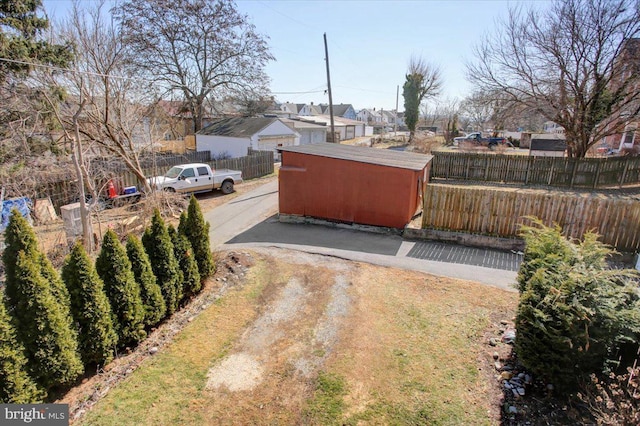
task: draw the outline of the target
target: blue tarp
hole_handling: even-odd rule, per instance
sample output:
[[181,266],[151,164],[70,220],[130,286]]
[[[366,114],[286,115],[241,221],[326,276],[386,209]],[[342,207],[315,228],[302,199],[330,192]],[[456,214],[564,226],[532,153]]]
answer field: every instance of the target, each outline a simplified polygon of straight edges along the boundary
[[2,204],[0,228],[0,232],[4,232],[4,231],[8,225],[11,212],[14,208],[18,210],[21,214],[31,222],[30,215],[31,204],[31,200],[25,196],[21,198],[10,199],[8,200],[4,200]]

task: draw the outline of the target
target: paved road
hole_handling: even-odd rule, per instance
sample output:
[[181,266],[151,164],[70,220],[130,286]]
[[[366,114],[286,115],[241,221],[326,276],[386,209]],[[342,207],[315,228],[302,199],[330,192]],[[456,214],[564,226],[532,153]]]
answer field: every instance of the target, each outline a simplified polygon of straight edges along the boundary
[[[399,235],[380,234],[342,228],[317,225],[280,223],[277,218],[278,192],[277,181],[273,181],[206,213],[205,218],[211,225],[210,233],[212,248],[218,247],[224,249],[262,247],[279,247],[332,256],[384,266],[422,271],[442,276],[471,280],[513,291],[516,277],[516,271],[480,266],[484,263],[466,264],[416,258],[413,253],[419,252],[421,242],[406,241]],[[491,251],[477,250],[475,257],[501,256],[504,254]],[[458,257],[458,263],[473,257]]]
[[204,214],[204,218],[210,223],[210,239],[212,248],[220,246],[234,237],[278,212],[278,181],[274,180],[251,191],[235,199]]

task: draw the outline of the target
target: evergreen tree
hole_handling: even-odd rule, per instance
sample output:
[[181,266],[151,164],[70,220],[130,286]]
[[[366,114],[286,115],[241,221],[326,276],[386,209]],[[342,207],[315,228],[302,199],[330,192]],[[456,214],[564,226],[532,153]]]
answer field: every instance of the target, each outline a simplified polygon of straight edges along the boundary
[[41,274],[38,259],[34,259],[22,251],[18,253],[12,282],[7,281],[7,289],[12,288],[12,293],[20,296],[5,300],[7,311],[14,318],[18,339],[24,346],[32,376],[47,389],[57,385],[67,385],[77,378],[84,371],[78,352],[77,333],[69,326],[69,321],[60,305],[53,296],[48,282]]
[[11,319],[7,313],[4,302],[0,299],[0,404],[21,404],[40,403],[45,395],[44,392],[27,373],[27,360],[24,353],[24,348],[17,340]]
[[50,284],[51,292],[55,299],[59,301],[63,309],[71,319],[70,302],[70,295],[67,287],[61,278],[61,276],[44,253],[40,253],[39,260],[40,258],[40,271],[42,275]]
[[[69,295],[65,285],[61,280],[58,273],[44,253],[39,250],[36,236],[32,227],[24,217],[15,208],[12,212],[9,223],[5,232],[5,241],[6,247],[3,253],[3,262],[5,266],[7,283],[10,283],[15,277],[15,266],[17,259],[17,255],[20,251],[24,251],[28,256],[38,260],[40,273],[50,285],[50,289],[56,301],[58,301],[67,317],[71,320],[69,312]],[[15,287],[7,284],[6,291],[7,298],[12,299],[19,295],[14,294]]]
[[78,331],[79,351],[84,364],[94,363],[101,365],[107,364],[112,360],[118,337],[115,331],[112,319],[112,313],[109,301],[103,289],[103,283],[96,271],[82,244],[78,242],[67,257],[62,269],[62,279],[68,288],[71,298],[71,312]]
[[205,221],[197,199],[192,195],[190,201],[187,214],[182,214],[179,222],[178,232],[186,237],[191,244],[202,282],[216,271],[211,252],[209,234],[210,224]]
[[198,293],[202,287],[197,265],[194,258],[191,245],[184,235],[178,233],[172,225],[168,225],[168,232],[174,246],[174,254],[179,264],[183,277],[182,281],[183,285],[183,299],[190,297]]
[[134,277],[131,264],[124,247],[113,230],[108,230],[103,238],[101,250],[96,261],[96,270],[104,282],[105,292],[109,299],[120,346],[140,342],[146,335],[144,328],[144,310],[139,287]]
[[[527,247],[519,275],[520,299],[516,318],[517,336],[515,349],[519,359],[528,370],[555,385],[558,390],[573,391],[580,381],[588,378],[589,374],[602,372],[633,360],[640,335],[640,296],[637,291],[634,271],[612,270],[607,267],[605,260],[611,251],[597,240],[597,234],[586,233],[580,245],[569,241],[562,235],[559,227],[546,227],[539,221],[534,221],[535,227],[523,227],[523,234]],[[623,355],[630,353],[629,360]]]
[[30,70],[32,66],[25,64],[37,61],[43,63],[64,66],[72,59],[71,50],[68,46],[54,45],[47,42],[40,36],[49,28],[49,22],[44,15],[38,15],[42,7],[41,0],[13,0],[0,2],[0,20],[2,24],[2,30],[0,30],[0,57],[15,60],[11,62],[3,61],[0,65],[0,82],[4,82],[9,74],[23,74]]
[[410,132],[410,135],[413,136],[419,119],[419,105],[420,107],[419,92],[420,76],[410,74],[406,74],[406,80],[403,86],[403,92],[405,113],[404,120]]
[[139,238],[131,234],[128,238],[126,246],[127,254],[132,265],[134,276],[140,288],[142,300],[145,310],[145,325],[150,327],[156,325],[164,318],[166,311],[166,304],[155,276],[148,256]]
[[[9,221],[8,225],[4,233],[5,239],[5,249],[2,256],[5,269],[6,279],[7,283],[11,283],[15,280],[16,272],[16,265],[19,251],[23,251],[30,257],[34,259],[38,257],[39,253],[36,235],[28,221],[23,217],[17,209],[13,209]],[[6,295],[9,300],[15,299],[20,294],[15,294],[16,287],[7,284]]]
[[145,230],[142,240],[143,245],[150,260],[153,271],[162,292],[166,305],[168,316],[175,312],[182,297],[181,271],[178,263],[174,255],[173,246],[166,227],[158,209],[156,209],[152,218],[151,226]]

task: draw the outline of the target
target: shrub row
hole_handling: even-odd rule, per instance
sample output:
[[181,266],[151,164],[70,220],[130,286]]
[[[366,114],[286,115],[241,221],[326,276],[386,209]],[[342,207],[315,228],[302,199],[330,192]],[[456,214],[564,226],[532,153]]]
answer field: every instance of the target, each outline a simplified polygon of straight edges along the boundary
[[141,240],[135,236],[129,236],[125,247],[111,229],[104,236],[101,249],[94,263],[79,242],[74,246],[59,274],[39,248],[34,231],[18,212],[13,213],[5,233],[6,248],[2,258],[6,271],[6,287],[0,305],[0,403],[34,403],[42,401],[53,388],[63,388],[73,384],[88,366],[101,366],[110,362],[118,349],[135,345],[145,338],[147,331],[175,312],[179,306],[201,290],[203,281],[214,272],[207,227],[196,199],[192,197],[187,212],[181,216],[178,230],[165,224],[158,210],[154,212],[150,227],[146,229]]

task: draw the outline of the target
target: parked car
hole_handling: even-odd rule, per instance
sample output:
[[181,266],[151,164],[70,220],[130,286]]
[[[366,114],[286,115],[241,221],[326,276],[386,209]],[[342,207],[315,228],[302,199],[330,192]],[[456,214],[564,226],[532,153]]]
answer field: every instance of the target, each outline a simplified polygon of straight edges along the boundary
[[161,176],[155,176],[146,180],[153,189],[182,193],[197,193],[208,192],[218,188],[224,194],[228,194],[234,192],[234,185],[242,182],[242,171],[224,169],[213,171],[209,165],[200,163],[192,163],[190,164],[183,164],[174,166]]
[[493,149],[497,146],[506,143],[506,139],[501,137],[491,138],[484,138],[480,132],[475,132],[467,134],[463,137],[458,137],[454,138],[454,145],[459,145],[466,142],[484,146],[486,146],[490,149]]

